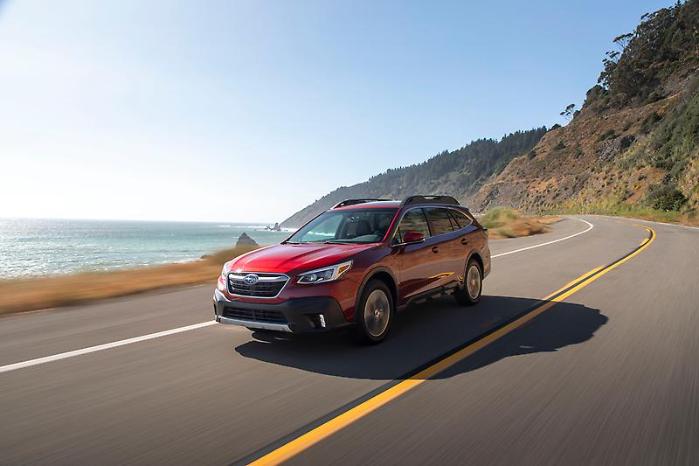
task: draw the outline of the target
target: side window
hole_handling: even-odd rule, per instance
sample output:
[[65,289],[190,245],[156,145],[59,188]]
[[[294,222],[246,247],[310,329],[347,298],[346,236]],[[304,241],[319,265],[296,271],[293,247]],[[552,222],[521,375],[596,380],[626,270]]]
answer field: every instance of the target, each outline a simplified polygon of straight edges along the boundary
[[464,213],[456,210],[450,209],[450,212],[452,216],[453,221],[458,225],[458,228],[465,228],[473,223],[473,219],[468,216]]
[[424,214],[423,209],[411,209],[403,217],[396,231],[396,235],[393,239],[402,244],[404,232],[412,231],[422,233],[427,239],[430,235],[430,231]]
[[426,213],[432,233],[433,235],[437,235],[452,232],[455,228],[453,227],[449,209],[441,208],[426,208]]

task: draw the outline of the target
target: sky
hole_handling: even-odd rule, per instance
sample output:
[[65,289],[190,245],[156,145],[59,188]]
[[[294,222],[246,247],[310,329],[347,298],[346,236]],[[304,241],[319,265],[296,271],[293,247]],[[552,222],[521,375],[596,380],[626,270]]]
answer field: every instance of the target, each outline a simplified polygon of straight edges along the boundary
[[420,162],[446,149],[453,150],[481,137],[498,138],[513,131],[562,122],[559,113],[568,103],[581,104],[586,91],[595,84],[605,51],[612,49],[614,36],[633,30],[641,15],[673,3],[653,0],[505,1],[286,1],[66,0],[61,2],[0,0],[0,217],[260,222],[280,221],[335,188],[360,182],[387,169]]

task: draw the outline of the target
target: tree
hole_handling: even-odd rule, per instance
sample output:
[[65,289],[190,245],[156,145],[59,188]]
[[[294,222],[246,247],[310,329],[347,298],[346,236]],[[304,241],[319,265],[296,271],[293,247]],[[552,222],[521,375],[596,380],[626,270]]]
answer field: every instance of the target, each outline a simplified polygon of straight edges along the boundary
[[565,107],[564,111],[560,112],[560,115],[567,119],[568,121],[572,120],[575,115],[576,109],[575,111],[576,105],[574,104],[570,104]]
[[621,50],[623,52],[627,46],[634,36],[634,34],[632,33],[627,33],[618,36],[613,39],[613,41]]
[[642,16],[641,22],[633,32],[619,35],[612,40],[617,49],[606,53],[603,69],[597,81],[606,92],[606,103],[614,107],[632,104],[642,104],[656,100],[663,91],[660,85],[669,75],[680,71],[691,72],[696,69],[699,62],[699,35],[696,28],[699,23],[699,0],[679,1],[674,5]]

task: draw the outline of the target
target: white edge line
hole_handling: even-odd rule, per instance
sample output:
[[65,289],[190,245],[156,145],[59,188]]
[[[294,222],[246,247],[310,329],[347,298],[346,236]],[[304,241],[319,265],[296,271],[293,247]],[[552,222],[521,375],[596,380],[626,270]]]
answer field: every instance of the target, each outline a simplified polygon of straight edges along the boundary
[[504,256],[528,250],[552,244],[573,238],[588,232],[589,231],[594,228],[593,224],[583,219],[575,217],[570,217],[585,223],[589,226],[584,230],[568,236],[554,240],[510,251],[494,255],[490,258],[495,258]]
[[135,337],[104,344],[84,348],[20,362],[2,366],[0,366],[0,373],[8,372],[20,369],[78,356],[144,341],[155,339],[166,336],[197,329],[215,324],[216,322],[212,320],[177,328]]
[[[56,354],[2,366],[0,366],[0,373],[9,372],[25,368],[96,352],[140,342],[189,331],[209,326],[217,323],[213,320],[140,336],[117,341]],[[494,258],[516,253],[544,246],[562,241],[584,234],[592,229],[594,225],[582,219],[576,217],[572,217],[587,224],[588,228],[582,231],[566,237],[502,253],[492,256]]]

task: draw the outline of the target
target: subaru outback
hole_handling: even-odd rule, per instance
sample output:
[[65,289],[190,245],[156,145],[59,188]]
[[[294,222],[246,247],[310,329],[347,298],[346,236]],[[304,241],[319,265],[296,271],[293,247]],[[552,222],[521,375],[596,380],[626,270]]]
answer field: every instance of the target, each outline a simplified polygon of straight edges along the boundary
[[452,295],[460,305],[474,305],[480,301],[483,281],[490,271],[490,253],[486,231],[468,210],[450,196],[412,196],[402,201],[375,199],[352,199],[341,202],[304,225],[283,242],[244,254],[224,264],[213,296],[215,317],[218,323],[238,325],[254,330],[300,333],[320,332],[352,326],[360,339],[368,343],[378,343],[387,336],[399,311],[411,304],[438,295]]

